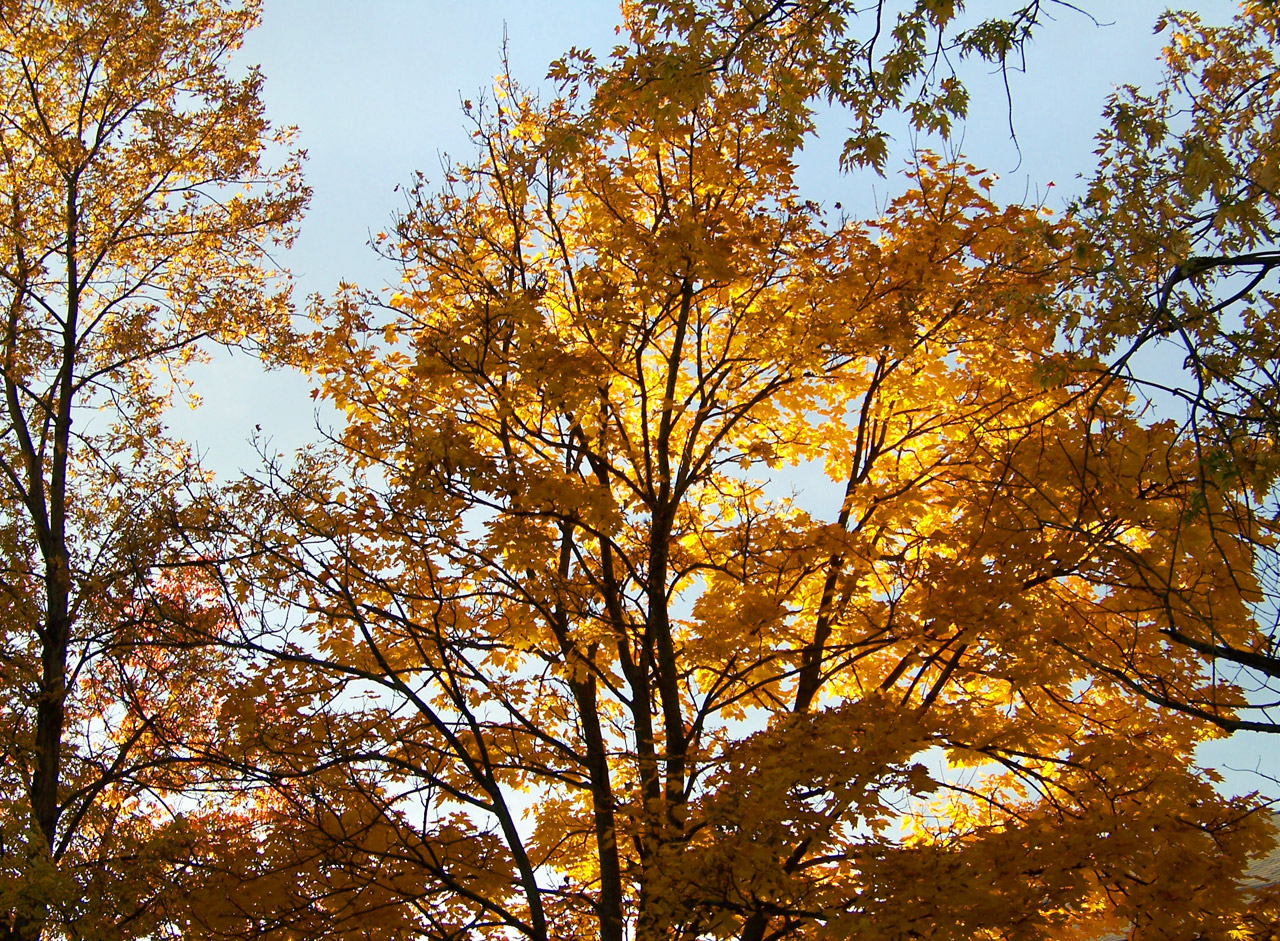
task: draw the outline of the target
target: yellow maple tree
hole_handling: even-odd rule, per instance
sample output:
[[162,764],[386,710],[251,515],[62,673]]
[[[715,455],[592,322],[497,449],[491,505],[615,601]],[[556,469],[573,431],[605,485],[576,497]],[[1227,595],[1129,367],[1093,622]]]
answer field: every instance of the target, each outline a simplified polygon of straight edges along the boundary
[[1183,590],[1202,575],[1171,565],[1151,567],[1146,576],[1165,596],[1170,614],[1160,627],[1166,637],[1206,655],[1219,675],[1252,691],[1249,710],[1220,709],[1214,700],[1173,696],[1144,665],[1117,660],[1107,665],[1118,679],[1158,701],[1199,715],[1229,730],[1280,731],[1273,709],[1280,662],[1276,655],[1280,568],[1275,539],[1280,513],[1274,495],[1280,469],[1275,446],[1280,429],[1276,395],[1278,370],[1276,273],[1280,270],[1276,160],[1280,149],[1280,89],[1275,52],[1279,20],[1272,4],[1250,3],[1229,26],[1206,26],[1195,14],[1169,14],[1159,24],[1168,36],[1165,79],[1154,92],[1125,88],[1111,100],[1100,144],[1101,167],[1074,213],[1081,225],[1077,242],[1088,274],[1075,311],[1080,344],[1107,358],[1114,379],[1178,423],[1171,444],[1195,455],[1197,485],[1186,492],[1186,514],[1198,517],[1227,494],[1218,516],[1208,511],[1215,549],[1237,581],[1227,597],[1245,596],[1266,632],[1239,634],[1211,598],[1191,597]]
[[164,435],[160,416],[205,343],[274,349],[291,334],[286,285],[271,272],[270,250],[288,241],[306,198],[288,133],[272,130],[262,113],[260,75],[229,76],[226,62],[258,15],[255,6],[191,0],[16,0],[0,4],[0,350],[3,366],[0,444],[0,933],[4,939],[158,937],[173,929],[173,904],[215,852],[220,821],[232,820],[200,795],[221,792],[228,780],[203,759],[220,742],[219,709],[237,685],[234,665],[204,643],[223,629],[225,611],[207,579],[188,569],[177,526],[188,490],[204,482],[187,448]]
[[[603,63],[581,52],[552,67],[560,91],[546,103],[502,79],[490,105],[473,106],[477,157],[451,167],[439,189],[421,182],[382,248],[402,265],[402,283],[386,305],[351,291],[336,299],[310,353],[321,392],[347,414],[336,440],[237,488],[224,528],[230,592],[242,603],[243,646],[312,684],[278,730],[296,760],[346,774],[329,785],[396,838],[360,864],[389,900],[399,891],[425,937],[845,939],[1094,937],[1124,925],[1137,937],[1225,939],[1251,929],[1240,877],[1271,837],[1255,799],[1221,797],[1191,754],[1216,727],[1157,704],[1125,680],[1135,664],[1173,701],[1207,703],[1223,718],[1244,703],[1240,692],[1206,674],[1200,651],[1169,641],[1170,595],[1149,573],[1176,569],[1183,602],[1213,609],[1215,629],[1243,647],[1260,642],[1249,590],[1252,548],[1230,528],[1232,492],[1203,482],[1195,450],[1174,423],[1147,418],[1095,355],[1066,350],[1082,270],[1075,221],[992,201],[988,177],[961,162],[919,154],[905,193],[867,224],[830,217],[796,189],[795,156],[811,123],[810,102],[840,71],[811,77],[830,46],[795,40],[776,11],[840,11],[839,4],[712,4],[722,17],[760,7],[759,32],[726,32],[697,5],[630,6],[628,42]],[[823,468],[835,495],[822,510],[786,492],[795,467]],[[326,827],[335,852],[373,828]]]

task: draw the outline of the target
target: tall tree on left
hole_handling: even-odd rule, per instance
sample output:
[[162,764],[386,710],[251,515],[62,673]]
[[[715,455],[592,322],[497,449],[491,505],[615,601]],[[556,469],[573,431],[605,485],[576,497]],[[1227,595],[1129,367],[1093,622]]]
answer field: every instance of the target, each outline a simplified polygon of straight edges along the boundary
[[270,254],[290,239],[307,197],[288,132],[273,129],[264,116],[259,73],[230,77],[227,61],[258,16],[257,4],[199,0],[0,0],[0,351],[4,376],[0,413],[0,938],[10,941],[71,937],[161,936],[183,919],[182,875],[201,865],[216,820],[198,798],[223,784],[202,757],[217,740],[228,671],[205,641],[218,627],[219,607],[183,565],[175,522],[190,509],[183,497],[202,477],[184,444],[167,436],[161,420],[175,392],[184,390],[183,369],[211,345],[243,346],[274,356],[291,336],[287,287]]

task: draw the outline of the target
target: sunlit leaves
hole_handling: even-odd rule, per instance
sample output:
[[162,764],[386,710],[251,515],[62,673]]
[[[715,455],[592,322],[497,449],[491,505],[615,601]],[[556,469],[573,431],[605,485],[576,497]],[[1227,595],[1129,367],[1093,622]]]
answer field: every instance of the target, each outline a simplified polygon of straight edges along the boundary
[[[1232,584],[1231,596],[1244,598],[1272,636],[1244,641],[1220,603],[1200,605],[1175,596],[1204,575],[1195,568],[1155,567],[1147,576],[1172,594],[1180,626],[1168,628],[1170,637],[1213,657],[1244,684],[1265,687],[1275,675],[1276,574],[1274,489],[1280,467],[1272,457],[1277,433],[1274,276],[1277,269],[1275,167],[1277,127],[1276,11],[1273,5],[1251,4],[1228,26],[1207,26],[1192,14],[1168,14],[1158,25],[1167,34],[1165,83],[1151,93],[1128,87],[1113,97],[1099,142],[1100,170],[1075,214],[1082,224],[1077,236],[1085,289],[1077,296],[1080,340],[1109,359],[1115,379],[1179,424],[1172,441],[1158,445],[1194,462],[1198,485],[1184,492],[1184,516],[1203,519]],[[1275,723],[1264,710],[1249,719],[1255,727],[1275,729]],[[1139,672],[1136,682],[1159,698],[1158,685]],[[1221,494],[1229,495],[1222,511],[1213,509]]]
[[292,333],[286,286],[268,254],[289,241],[306,196],[287,132],[272,130],[262,113],[260,75],[228,76],[226,59],[256,19],[256,8],[193,0],[173,3],[34,0],[5,4],[0,19],[0,331],[4,387],[0,423],[0,699],[0,883],[0,925],[11,939],[158,936],[178,925],[170,905],[199,866],[208,865],[243,821],[233,803],[213,814],[203,795],[227,790],[226,776],[209,761],[222,742],[218,719],[235,683],[235,671],[211,646],[230,626],[214,581],[190,567],[179,522],[200,525],[206,512],[185,506],[206,480],[185,445],[165,437],[160,418],[206,342],[251,347],[282,357]]
[[[387,304],[344,290],[309,345],[319,391],[347,414],[335,441],[238,488],[224,526],[239,600],[262,619],[246,647],[312,677],[312,699],[290,719],[297,756],[353,771],[334,786],[404,832],[381,858],[394,869],[410,859],[423,897],[453,899],[454,913],[421,929],[443,939],[465,918],[477,934],[571,937],[968,937],[1014,930],[1022,937],[1086,936],[1156,905],[1176,930],[1222,932],[1236,925],[1235,878],[1266,838],[1249,802],[1222,802],[1189,761],[1207,726],[1155,708],[1129,680],[1135,675],[1221,721],[1231,719],[1240,693],[1207,681],[1199,654],[1166,639],[1185,610],[1211,608],[1222,635],[1254,643],[1245,548],[1214,549],[1214,525],[1232,512],[1226,488],[1204,489],[1173,425],[1144,418],[1096,360],[1062,344],[1080,268],[1075,222],[990,199],[991,179],[965,163],[919,154],[904,193],[865,225],[831,219],[795,188],[794,153],[809,127],[809,103],[825,89],[874,123],[924,76],[927,42],[953,27],[954,6],[927,2],[898,22],[876,76],[886,97],[872,100],[841,4],[628,6],[626,43],[608,61],[577,53],[552,68],[558,92],[545,103],[503,77],[490,104],[468,105],[478,150],[434,186],[419,178],[406,211],[378,245],[401,264],[402,280]],[[1007,57],[1035,25],[1035,8],[963,35],[973,55]],[[783,473],[824,470],[841,497],[787,497]],[[1211,871],[1194,883],[1171,879],[1212,833],[1223,836]],[[942,79],[943,110],[916,118],[936,130],[964,110],[962,89]]]

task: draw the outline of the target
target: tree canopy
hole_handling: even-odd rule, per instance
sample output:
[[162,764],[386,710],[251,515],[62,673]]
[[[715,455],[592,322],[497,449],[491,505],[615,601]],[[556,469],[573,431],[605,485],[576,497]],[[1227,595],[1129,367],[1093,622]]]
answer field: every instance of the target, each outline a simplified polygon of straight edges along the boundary
[[[863,222],[808,200],[795,169],[823,100],[850,115],[845,168],[887,173],[887,115],[942,135],[965,117],[969,96],[946,62],[965,55],[1008,68],[1052,5],[1031,2],[990,20],[964,20],[962,5],[920,0],[897,13],[838,0],[652,0],[624,3],[620,45],[609,54],[570,50],[540,97],[504,73],[489,99],[465,103],[475,153],[409,188],[407,206],[373,244],[400,272],[390,296],[348,287],[312,306],[315,330],[297,328],[270,246],[288,241],[305,200],[296,154],[262,116],[258,73],[232,81],[224,65],[257,11],[214,2],[21,0],[0,9],[5,333],[0,668],[0,928],[11,941],[87,937],[674,939],[1273,938],[1280,900],[1244,875],[1274,840],[1262,797],[1225,797],[1193,757],[1198,744],[1236,728],[1275,728],[1249,677],[1274,678],[1274,364],[1276,9],[1252,3],[1226,28],[1171,14],[1165,86],[1115,95],[1089,193],[1067,213],[995,200],[992,177],[954,153],[915,152],[901,194]],[[210,344],[237,345],[306,369],[343,423],[319,443],[219,488],[163,429],[163,413],[184,366]],[[1143,373],[1144,349],[1180,341],[1186,364]],[[817,496],[792,492],[799,470],[826,475]]]
[[[1246,641],[1220,628],[1221,610],[1192,601],[1179,589],[1194,577],[1173,566],[1149,572],[1153,585],[1163,585],[1170,612],[1164,635],[1207,656],[1225,679],[1252,691],[1249,711],[1222,713],[1212,705],[1168,697],[1157,679],[1135,664],[1125,666],[1124,681],[1158,700],[1205,715],[1226,729],[1280,730],[1275,711],[1280,589],[1274,539],[1278,517],[1275,499],[1277,423],[1274,272],[1278,269],[1275,169],[1280,118],[1275,54],[1277,22],[1270,8],[1252,8],[1230,25],[1206,27],[1191,14],[1171,14],[1161,23],[1170,35],[1167,79],[1154,93],[1126,87],[1109,106],[1110,125],[1100,137],[1101,167],[1076,211],[1091,259],[1089,284],[1077,300],[1081,343],[1109,359],[1112,374],[1138,397],[1179,422],[1178,440],[1196,453],[1198,487],[1188,508],[1198,512],[1214,490],[1231,494],[1224,518],[1212,524],[1219,552],[1246,543],[1248,560],[1228,564],[1262,634]],[[1164,354],[1157,370],[1141,364],[1152,348]]]
[[[335,299],[309,353],[320,391],[347,415],[333,442],[240,486],[221,520],[234,587],[258,614],[242,617],[243,647],[313,684],[290,741],[347,778],[326,781],[379,818],[356,827],[315,814],[336,845],[365,845],[371,882],[413,898],[423,937],[780,938],[1094,937],[1122,927],[1140,937],[1223,937],[1270,920],[1237,885],[1250,857],[1267,847],[1267,825],[1253,800],[1221,797],[1192,752],[1248,704],[1241,689],[1211,672],[1184,619],[1191,610],[1232,650],[1266,650],[1255,565],[1264,537],[1248,525],[1235,479],[1210,476],[1190,425],[1146,411],[1102,337],[1124,337],[1111,278],[1128,234],[1105,235],[1101,217],[995,204],[986,175],[962,161],[918,153],[907,191],[866,224],[830,215],[799,192],[793,174],[816,95],[831,94],[878,115],[883,89],[842,46],[844,8],[832,4],[652,5],[630,8],[628,42],[606,60],[576,52],[552,67],[558,90],[545,101],[502,78],[491,102],[471,106],[477,156],[414,188],[408,209],[377,245],[401,266],[402,282],[387,306],[354,291]],[[786,491],[789,468],[820,465],[842,494],[818,512]],[[904,17],[893,37],[905,50],[950,19]],[[1275,14],[1259,6],[1236,29],[1265,31]],[[1148,312],[1150,284],[1134,267],[1135,302]],[[1132,173],[1130,211],[1144,199]]]
[[236,665],[204,642],[218,632],[223,610],[215,586],[189,567],[177,523],[185,491],[202,482],[187,448],[166,438],[160,418],[187,365],[209,343],[281,348],[291,332],[286,286],[272,281],[269,251],[288,241],[305,199],[297,157],[262,115],[259,74],[233,81],[224,68],[256,12],[207,2],[39,2],[0,3],[0,289],[3,392],[0,421],[0,932],[4,938],[157,936],[175,921],[212,845],[244,828],[230,807],[200,797],[222,789],[223,778],[201,759],[219,741],[218,706],[235,686]]

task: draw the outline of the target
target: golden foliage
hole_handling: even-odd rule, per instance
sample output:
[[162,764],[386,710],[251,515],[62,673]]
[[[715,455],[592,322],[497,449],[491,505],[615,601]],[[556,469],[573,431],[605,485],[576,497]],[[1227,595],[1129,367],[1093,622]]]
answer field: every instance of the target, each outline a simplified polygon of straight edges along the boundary
[[[1224,800],[1192,762],[1193,748],[1217,729],[1154,698],[1230,723],[1242,694],[1207,677],[1200,652],[1168,636],[1188,611],[1211,611],[1216,631],[1242,647],[1264,643],[1253,617],[1252,544],[1236,529],[1233,491],[1202,478],[1195,449],[1174,423],[1149,420],[1098,357],[1066,349],[1081,273],[1078,222],[992,201],[981,171],[924,153],[916,159],[907,191],[867,224],[831,220],[796,189],[793,164],[815,96],[857,57],[812,76],[825,41],[843,29],[842,4],[732,4],[627,6],[630,42],[604,65],[580,53],[553,67],[560,92],[546,104],[501,79],[492,105],[474,107],[476,160],[452,167],[436,190],[421,181],[383,250],[401,262],[403,281],[386,306],[350,291],[336,299],[309,353],[322,394],[347,414],[337,441],[303,454],[295,470],[241,483],[226,519],[244,600],[301,618],[297,636],[267,618],[252,646],[333,684],[298,724],[298,747],[371,776],[349,785],[404,835],[381,859],[423,881],[413,898],[426,936],[842,938],[1085,938],[1128,923],[1139,937],[1231,938],[1243,927],[1238,879],[1271,836],[1253,800]],[[823,468],[838,495],[820,512],[783,492],[786,473]],[[950,21],[954,5],[924,2],[897,42]],[[786,31],[806,9],[825,20],[816,32]],[[725,28],[759,7],[765,29]],[[900,91],[921,73],[905,64]]]
[[259,75],[230,79],[225,62],[256,18],[256,8],[201,1],[20,0],[0,4],[0,290],[3,403],[0,407],[0,933],[5,939],[157,937],[178,928],[168,914],[235,816],[209,813],[226,781],[205,759],[220,741],[219,708],[235,685],[235,667],[208,647],[226,628],[226,612],[208,580],[178,566],[186,552],[176,533],[185,493],[204,480],[183,444],[165,438],[158,420],[186,366],[208,342],[278,351],[292,333],[286,288],[270,267],[268,250],[288,240],[305,199],[288,133],[271,130],[262,112]]

